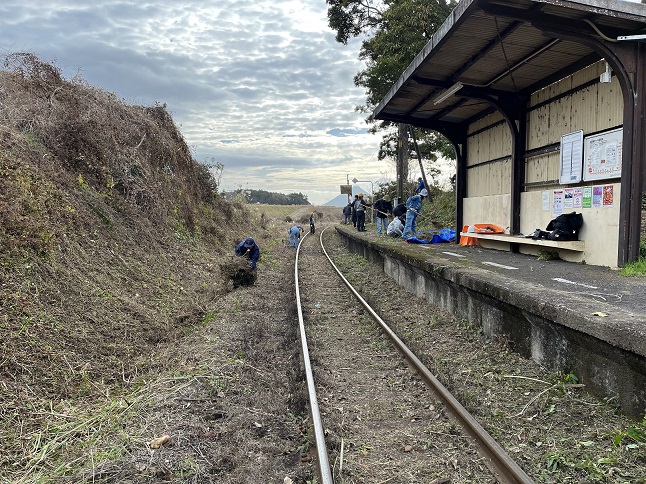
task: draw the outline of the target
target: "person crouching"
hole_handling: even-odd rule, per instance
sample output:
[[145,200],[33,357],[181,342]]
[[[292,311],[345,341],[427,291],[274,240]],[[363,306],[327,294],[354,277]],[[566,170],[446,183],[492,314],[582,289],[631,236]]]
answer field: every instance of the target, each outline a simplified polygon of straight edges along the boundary
[[234,251],[236,256],[240,256],[247,257],[250,261],[252,270],[256,270],[256,264],[260,257],[260,250],[258,246],[252,237],[247,237],[244,241],[240,242],[236,247]]

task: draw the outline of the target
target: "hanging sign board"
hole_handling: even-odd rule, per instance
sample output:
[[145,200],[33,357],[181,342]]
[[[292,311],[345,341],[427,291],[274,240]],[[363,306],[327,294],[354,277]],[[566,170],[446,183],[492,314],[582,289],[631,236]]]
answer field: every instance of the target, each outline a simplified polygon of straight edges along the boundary
[[581,181],[582,166],[583,158],[583,131],[580,130],[575,132],[567,134],[561,136],[560,149],[560,176],[559,180],[561,185],[568,184],[577,183]]
[[352,185],[340,185],[340,194],[352,195]]
[[614,130],[594,135],[586,136],[584,144],[585,153],[584,160],[583,181],[617,178],[621,178],[622,156],[623,127]]

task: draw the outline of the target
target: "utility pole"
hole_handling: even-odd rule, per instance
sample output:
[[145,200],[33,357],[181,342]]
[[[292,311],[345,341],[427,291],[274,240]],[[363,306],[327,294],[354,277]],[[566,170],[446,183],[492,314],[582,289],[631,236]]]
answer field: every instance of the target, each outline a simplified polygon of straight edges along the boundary
[[401,202],[404,198],[404,183],[408,176],[408,157],[409,153],[408,140],[408,134],[407,125],[400,123],[398,126],[398,139],[397,162],[397,196]]

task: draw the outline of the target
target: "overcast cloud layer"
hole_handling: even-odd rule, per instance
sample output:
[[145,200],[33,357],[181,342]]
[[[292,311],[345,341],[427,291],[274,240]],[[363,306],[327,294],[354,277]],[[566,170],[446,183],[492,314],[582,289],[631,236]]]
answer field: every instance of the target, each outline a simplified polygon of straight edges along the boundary
[[216,161],[225,165],[221,184],[226,190],[241,187],[289,193],[302,191],[314,203],[324,203],[339,194],[339,185],[346,183],[346,177],[374,181],[395,175],[392,167],[375,159],[380,137],[367,134],[363,116],[353,109],[364,102],[364,91],[353,86],[353,76],[363,67],[357,59],[359,43],[355,41],[346,46],[337,43],[326,22],[325,0],[158,0],[154,2],[63,0],[3,0],[0,6],[0,54],[29,51],[61,68],[67,78],[79,72],[88,83],[114,93],[128,102],[147,105],[165,102],[198,161]]

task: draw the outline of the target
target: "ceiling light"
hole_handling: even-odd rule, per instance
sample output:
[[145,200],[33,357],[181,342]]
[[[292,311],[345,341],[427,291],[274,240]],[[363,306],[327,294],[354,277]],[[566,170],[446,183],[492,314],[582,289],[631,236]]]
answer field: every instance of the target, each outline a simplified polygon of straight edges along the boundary
[[462,82],[457,82],[452,86],[444,92],[435,98],[433,100],[434,105],[440,104],[458,92],[463,86]]

